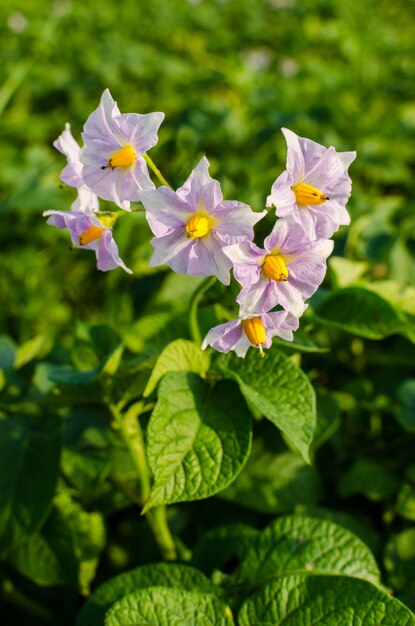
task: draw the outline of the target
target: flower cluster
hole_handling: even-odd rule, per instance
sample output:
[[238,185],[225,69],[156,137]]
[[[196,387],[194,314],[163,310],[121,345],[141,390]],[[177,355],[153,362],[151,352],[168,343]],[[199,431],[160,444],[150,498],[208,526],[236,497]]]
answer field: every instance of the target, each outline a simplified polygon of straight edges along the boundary
[[[309,300],[321,283],[326,271],[326,261],[333,248],[331,237],[340,226],[351,222],[345,206],[351,191],[351,181],[346,170],[355,157],[355,152],[340,152],[299,136],[287,129],[282,129],[288,146],[286,169],[275,181],[267,200],[267,208],[275,207],[276,223],[260,248],[254,242],[254,226],[268,211],[254,212],[249,205],[236,200],[224,200],[219,182],[210,177],[208,160],[204,156],[182,186],[175,191],[170,188],[146,152],[158,142],[157,132],[164,117],[163,113],[121,114],[109,91],[105,89],[98,107],[86,121],[83,134],[84,146],[80,147],[71,135],[69,123],[54,145],[67,159],[68,163],[60,175],[63,182],[77,189],[78,195],[70,211],[45,211],[51,225],[69,229],[74,247],[95,250],[98,269],[105,271],[118,266],[131,273],[120,258],[111,230],[120,214],[131,209],[130,202],[141,202],[154,237],[151,241],[154,250],[150,266],[167,265],[176,272],[198,276],[215,276],[225,285],[230,284],[230,270],[242,287],[237,299],[239,306],[238,318],[209,330],[201,348],[209,345],[222,352],[235,351],[238,356],[244,356],[251,345],[261,353],[271,345],[273,335],[290,341]],[[121,211],[99,212],[98,198],[114,202]],[[156,189],[147,169],[148,164],[163,184]]]

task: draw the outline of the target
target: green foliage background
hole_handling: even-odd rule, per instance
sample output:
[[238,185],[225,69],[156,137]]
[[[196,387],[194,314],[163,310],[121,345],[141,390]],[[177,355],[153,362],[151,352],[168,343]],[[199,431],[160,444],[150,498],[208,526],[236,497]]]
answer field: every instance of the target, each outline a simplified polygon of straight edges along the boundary
[[[44,430],[56,435],[56,414],[66,402],[61,473],[43,487],[42,498],[57,489],[58,496],[44,520],[40,505],[35,528],[46,521],[43,533],[68,537],[62,561],[46,572],[32,571],[29,556],[18,552],[4,560],[4,624],[18,624],[25,602],[41,625],[65,606],[64,618],[71,625],[80,603],[77,588],[86,593],[94,577],[85,564],[101,557],[95,584],[129,568],[159,559],[157,548],[125,493],[108,491],[107,448],[120,475],[129,480],[131,466],[101,427],[104,414],[94,403],[95,367],[109,390],[118,364],[107,360],[122,339],[131,363],[144,368],[133,382],[142,394],[155,361],[150,359],[176,337],[189,338],[185,312],[198,280],[172,278],[168,272],[148,269],[151,234],[141,214],[120,218],[115,232],[123,260],[135,271],[132,278],[120,271],[97,273],[92,254],[68,250],[68,236],[46,225],[41,215],[45,209],[69,209],[74,190],[59,188],[59,174],[65,160],[51,145],[68,120],[78,141],[86,117],[96,107],[103,89],[108,87],[123,112],[165,111],[166,118],[151,156],[174,187],[182,183],[202,155],[207,155],[228,199],[238,199],[262,210],[271,185],[285,165],[285,144],[279,130],[283,126],[339,150],[357,150],[358,158],[351,168],[354,190],[349,205],[353,225],[335,235],[335,251],[325,284],[314,297],[297,340],[299,352],[280,346],[305,372],[317,391],[319,421],[314,443],[315,464],[309,469],[269,423],[254,422],[254,446],[246,470],[219,498],[171,507],[169,523],[182,544],[182,558],[195,549],[194,563],[206,573],[212,554],[203,553],[204,534],[222,523],[243,523],[262,529],[276,514],[302,512],[328,517],[356,533],[370,546],[381,568],[384,583],[415,609],[413,526],[415,518],[415,468],[413,454],[415,427],[414,333],[415,305],[415,63],[415,3],[380,0],[177,0],[67,1],[13,0],[0,6],[0,218],[0,299],[0,380],[2,413],[20,420],[15,436],[3,436],[10,464],[31,419],[45,402],[48,419],[33,431],[33,451],[41,444]],[[200,313],[203,330],[228,318],[235,292],[213,288]],[[84,446],[90,453],[88,469],[75,466]],[[44,459],[55,468],[59,450],[53,443]],[[83,418],[91,425],[88,436],[78,443]],[[65,386],[53,408],[54,382]],[[91,539],[80,528],[94,527]],[[6,532],[0,546],[12,541]],[[223,566],[218,556],[211,569]]]

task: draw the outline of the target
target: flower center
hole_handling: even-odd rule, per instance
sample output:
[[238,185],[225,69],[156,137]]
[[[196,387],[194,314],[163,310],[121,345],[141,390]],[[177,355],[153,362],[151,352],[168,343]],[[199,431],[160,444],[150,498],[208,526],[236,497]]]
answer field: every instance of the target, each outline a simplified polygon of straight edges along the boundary
[[282,256],[278,255],[271,255],[266,255],[262,268],[263,271],[266,276],[274,281],[283,282],[287,281],[289,273],[285,262]]
[[200,238],[206,236],[210,231],[212,227],[211,219],[205,215],[194,214],[189,220],[186,226],[186,231],[187,237],[192,239],[196,238]]
[[260,355],[261,357],[265,356],[262,347],[266,340],[266,333],[265,328],[262,321],[260,317],[254,317],[242,321],[242,326],[245,333],[247,337],[252,345],[259,348]]
[[108,167],[112,169],[119,167],[127,167],[133,164],[137,157],[135,151],[133,147],[128,145],[115,152],[109,157],[107,165],[102,167],[102,169],[106,169]]
[[86,245],[100,238],[102,235],[105,229],[100,227],[93,225],[79,236],[79,245]]
[[311,205],[319,205],[325,202],[330,199],[327,195],[323,193],[318,189],[306,183],[301,183],[291,188],[295,194],[297,203],[304,206]]

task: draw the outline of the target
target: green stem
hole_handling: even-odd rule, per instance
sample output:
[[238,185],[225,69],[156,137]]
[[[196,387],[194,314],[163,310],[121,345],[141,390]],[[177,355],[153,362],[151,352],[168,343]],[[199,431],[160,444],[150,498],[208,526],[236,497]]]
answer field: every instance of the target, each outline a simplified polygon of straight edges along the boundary
[[[150,471],[146,460],[144,439],[138,416],[143,412],[145,405],[141,402],[137,402],[130,407],[125,413],[121,413],[120,408],[111,404],[110,407],[117,428],[128,449],[140,483],[140,506],[143,507],[150,497],[151,491]],[[145,515],[164,559],[169,560],[175,560],[177,557],[174,541],[167,523],[166,510],[164,506],[160,506],[147,511]]]
[[145,153],[142,155],[148,165],[154,173],[162,185],[164,185],[170,188],[171,188],[171,186],[166,180],[163,176],[158,168],[152,160],[148,155],[148,154]]
[[216,282],[216,276],[212,276],[203,281],[193,295],[190,305],[188,320],[189,328],[192,339],[196,344],[200,346],[202,342],[202,339],[198,322],[198,318],[197,315],[198,311],[198,307],[206,291]]
[[156,541],[160,548],[164,559],[170,561],[177,560],[177,554],[176,547],[167,522],[166,507],[164,506],[157,506],[145,513],[146,518],[151,528]]

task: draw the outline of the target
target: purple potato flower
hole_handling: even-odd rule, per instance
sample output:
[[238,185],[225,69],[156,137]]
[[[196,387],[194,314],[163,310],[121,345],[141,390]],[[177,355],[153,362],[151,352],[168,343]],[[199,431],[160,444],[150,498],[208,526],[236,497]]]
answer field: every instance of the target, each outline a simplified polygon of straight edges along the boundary
[[278,336],[287,341],[293,341],[293,332],[298,328],[299,323],[298,319],[286,311],[282,310],[276,312],[256,314],[257,315],[245,315],[240,313],[237,319],[219,325],[211,329],[206,336],[201,346],[203,350],[209,345],[221,352],[228,352],[233,349],[239,357],[244,357],[250,346],[259,349],[260,355],[264,357],[263,348],[269,348],[272,343],[272,337]]
[[150,261],[150,267],[166,264],[176,272],[186,274],[201,276],[215,275],[224,284],[230,284],[230,270],[232,263],[229,258],[223,251],[224,246],[253,239],[253,226],[265,215],[266,211],[254,213],[248,205],[238,201],[224,201],[219,182],[211,178],[208,171],[209,163],[204,156],[182,187],[175,192],[164,185],[155,190],[142,192],[139,197],[146,210],[146,216],[151,229],[155,236],[151,241],[155,252]]
[[80,160],[81,148],[71,134],[70,124],[66,122],[65,129],[57,139],[53,143],[54,147],[60,152],[66,156],[68,163],[62,171],[60,178],[65,184],[78,190],[78,196],[71,206],[72,210],[84,212],[89,210],[98,211],[99,206],[97,196],[84,182],[82,175],[83,166]]
[[267,199],[267,206],[275,206],[277,217],[288,217],[301,224],[311,239],[323,239],[330,238],[338,229],[340,225],[350,224],[350,217],[345,207],[351,192],[351,180],[347,173],[348,168],[356,156],[356,152],[338,152],[332,147],[327,148],[309,139],[300,137],[288,129],[282,128],[287,144],[287,169],[277,178]]
[[[119,256],[118,252],[118,248],[113,238],[112,230],[105,223],[105,217],[98,218],[92,211],[47,211],[42,214],[49,217],[47,223],[61,229],[68,229],[71,237],[72,243],[76,248],[94,250],[97,258],[97,268],[102,271],[107,271],[120,267],[128,273],[132,273],[132,270],[128,268]],[[108,216],[108,223],[114,222],[113,216]]]
[[158,140],[157,133],[165,113],[157,112],[146,114],[121,114],[108,89],[103,92],[98,108],[89,117],[84,126],[83,140],[85,145],[81,155],[81,161],[84,167],[82,175],[86,184],[101,198],[114,202],[123,210],[130,210],[130,201],[138,201],[140,191],[155,187],[149,176],[146,162],[142,155],[156,144]]
[[243,312],[269,311],[278,304],[295,316],[300,317],[305,309],[305,302],[317,289],[324,278],[326,271],[326,260],[333,248],[333,242],[329,240],[311,241],[301,225],[286,219],[279,219],[275,225],[271,233],[265,240],[263,249],[248,241],[227,247],[224,252],[234,264],[234,276],[243,288],[237,298]]

